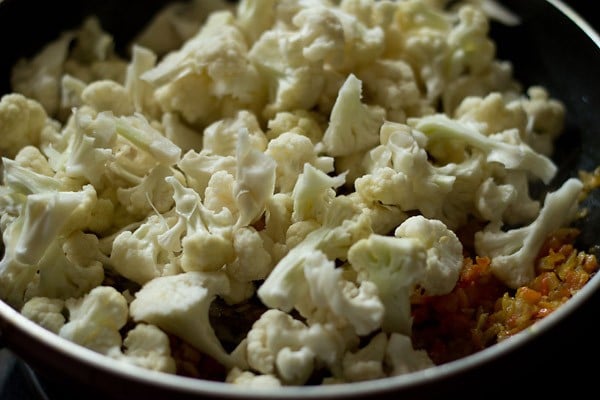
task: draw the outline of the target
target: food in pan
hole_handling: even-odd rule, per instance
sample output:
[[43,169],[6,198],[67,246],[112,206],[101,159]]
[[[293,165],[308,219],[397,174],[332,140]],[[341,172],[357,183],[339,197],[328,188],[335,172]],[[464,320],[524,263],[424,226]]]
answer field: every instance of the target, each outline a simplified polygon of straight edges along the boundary
[[576,247],[577,228],[572,224],[585,213],[579,202],[598,185],[595,170],[556,183],[557,166],[552,160],[555,140],[563,133],[565,107],[542,86],[523,87],[514,77],[512,64],[497,58],[489,30],[491,17],[518,22],[486,1],[243,0],[237,5],[220,1],[173,3],[160,12],[134,40],[126,56],[116,51],[113,39],[94,15],[13,67],[11,92],[0,99],[0,147],[3,165],[0,204],[4,252],[0,267],[0,298],[37,323],[60,336],[116,360],[159,371],[250,386],[332,384],[378,379],[428,368],[472,354],[516,334],[559,307],[585,285],[599,268],[594,253]]

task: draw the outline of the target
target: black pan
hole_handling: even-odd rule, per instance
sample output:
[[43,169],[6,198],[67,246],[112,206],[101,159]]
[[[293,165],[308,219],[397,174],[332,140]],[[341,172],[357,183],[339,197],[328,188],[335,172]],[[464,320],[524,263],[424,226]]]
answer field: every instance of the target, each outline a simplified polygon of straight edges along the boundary
[[[344,386],[285,388],[272,392],[241,390],[230,385],[150,372],[133,367],[124,366],[58,337],[27,320],[0,300],[0,340],[9,348],[29,364],[40,377],[67,385],[74,398],[122,398],[126,399],[157,398],[317,399],[366,398],[476,398],[535,395],[538,399],[564,390],[571,398],[596,390],[594,366],[600,356],[600,347],[595,328],[600,302],[600,275],[596,275],[581,291],[557,311],[521,334],[472,356],[428,370],[388,379]],[[582,169],[591,170],[600,164],[600,39],[591,26],[563,2],[555,0],[504,0],[503,4],[521,17],[522,23],[517,26],[492,25],[492,34],[497,44],[498,57],[512,61],[516,77],[526,85],[539,84],[548,88],[552,96],[563,101],[567,109],[566,131],[559,141],[554,159],[560,168],[555,185]],[[0,0],[0,36],[2,40],[2,56],[0,60],[0,95],[10,91],[8,80],[10,67],[19,57],[31,55],[62,30],[78,26],[84,16],[90,13],[98,14],[105,29],[115,35],[116,42],[124,44],[165,1],[151,0],[122,2],[101,0],[83,1],[68,0],[45,2],[22,0]],[[600,193],[594,192],[584,203],[591,209],[583,224],[578,246],[583,249],[595,249],[600,243]]]

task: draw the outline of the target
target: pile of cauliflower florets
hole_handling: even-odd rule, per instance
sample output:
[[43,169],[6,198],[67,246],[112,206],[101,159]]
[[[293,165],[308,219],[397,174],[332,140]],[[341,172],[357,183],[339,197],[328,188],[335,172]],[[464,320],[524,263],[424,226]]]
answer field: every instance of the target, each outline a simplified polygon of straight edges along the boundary
[[[163,372],[176,373],[167,333],[178,337],[228,368],[227,382],[252,386],[303,385],[317,370],[328,371],[323,383],[353,382],[407,373],[434,365],[426,353],[411,346],[411,295],[417,289],[428,295],[442,295],[454,289],[463,261],[463,245],[455,232],[473,219],[484,227],[473,236],[477,255],[491,257],[493,273],[509,287],[517,288],[534,277],[533,261],[546,236],[573,220],[583,183],[572,177],[542,200],[530,197],[531,182],[551,183],[557,169],[551,158],[553,143],[563,128],[564,107],[539,86],[524,91],[513,78],[510,64],[496,59],[494,42],[489,37],[488,1],[242,0],[236,7],[225,1],[197,1],[167,6],[134,41],[129,59],[116,54],[112,38],[94,17],[50,43],[36,57],[18,62],[11,77],[14,91],[0,100],[0,149],[3,159],[0,203],[4,253],[0,266],[0,298],[34,321],[62,337],[113,358]],[[232,352],[225,351],[209,320],[210,305],[216,297],[233,306],[255,296],[268,308]],[[132,283],[126,290],[107,283],[110,275]]]

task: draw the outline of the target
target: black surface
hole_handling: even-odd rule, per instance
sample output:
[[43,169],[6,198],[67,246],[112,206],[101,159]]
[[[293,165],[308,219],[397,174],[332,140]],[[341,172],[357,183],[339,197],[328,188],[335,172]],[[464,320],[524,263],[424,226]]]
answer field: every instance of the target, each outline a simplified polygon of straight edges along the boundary
[[[429,393],[419,392],[411,393],[412,397],[424,399],[431,398],[449,399],[522,398],[544,399],[563,398],[575,399],[598,398],[598,361],[600,357],[600,343],[596,320],[600,312],[600,293],[596,293],[592,298],[561,323],[526,346],[494,362],[430,389]],[[522,61],[516,65],[515,73],[527,82],[543,84],[551,88],[560,99],[562,94],[568,105],[568,135],[561,142],[561,148],[577,147],[577,157],[571,157],[569,152],[557,158],[567,174],[572,174],[577,168],[597,165],[600,157],[596,154],[600,146],[580,146],[578,140],[583,134],[600,138],[600,77],[600,61],[596,50],[593,58],[589,45],[573,38],[580,38],[580,34],[567,35],[573,28],[556,25],[548,25],[533,32],[513,31],[511,39],[499,47],[499,55],[509,54]],[[79,15],[103,2],[97,1],[62,1],[73,12],[62,14],[62,21],[47,18],[52,14],[54,2],[35,2],[37,10],[29,12],[23,2],[16,0],[6,0],[2,7],[13,7],[29,19],[19,24],[3,20],[0,12],[0,35],[3,39],[3,58],[0,63],[0,77],[7,76],[7,60],[15,58],[15,54],[34,51],[33,44],[56,34],[60,26],[75,25],[80,21]],[[0,400],[18,399],[22,400],[37,399],[40,395],[22,362],[4,351],[0,356]],[[101,6],[112,16],[114,31],[126,35],[140,27],[130,20],[129,16],[141,12],[151,14],[152,8],[161,2],[147,1],[147,7],[139,8],[139,2],[118,2],[118,9]],[[49,385],[48,398],[87,398],[93,390],[86,392],[73,385]],[[596,27],[600,27],[594,0],[567,0],[582,16]],[[539,10],[528,0],[514,0],[504,2],[520,9],[532,22],[539,18]],[[525,46],[522,42],[525,33],[533,34],[541,45],[538,49]],[[583,238],[585,244],[597,243],[598,228],[587,231]],[[551,53],[544,51],[543,46],[559,48],[558,52]],[[6,81],[0,81],[0,93],[7,91]],[[600,226],[595,215],[590,223],[594,226]],[[3,372],[7,378],[3,381]]]

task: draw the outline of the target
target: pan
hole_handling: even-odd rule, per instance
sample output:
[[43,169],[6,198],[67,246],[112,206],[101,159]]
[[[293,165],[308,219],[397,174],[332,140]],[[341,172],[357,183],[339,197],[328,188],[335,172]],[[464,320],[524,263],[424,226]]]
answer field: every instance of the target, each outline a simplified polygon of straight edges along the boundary
[[[228,384],[150,372],[119,363],[60,338],[25,318],[7,304],[0,301],[0,342],[19,356],[43,379],[69,386],[74,397],[108,398],[231,399],[269,399],[436,398],[451,396],[481,398],[487,395],[514,394],[518,385],[519,393],[552,394],[559,384],[568,386],[571,394],[585,391],[585,380],[594,377],[581,366],[600,355],[593,329],[595,315],[600,305],[600,276],[596,275],[568,302],[529,329],[503,342],[469,356],[432,368],[396,377],[347,385],[288,387],[276,390],[236,388]],[[561,182],[583,170],[593,170],[600,162],[600,39],[592,27],[566,3],[556,0],[505,0],[500,3],[520,19],[518,25],[492,22],[491,33],[497,45],[498,58],[513,62],[515,77],[525,85],[542,85],[567,106],[565,132],[558,141],[553,159],[560,169],[554,181]],[[35,2],[24,0],[0,0],[0,37],[4,37],[0,65],[0,93],[8,93],[10,68],[18,58],[34,54],[47,39],[79,24],[83,17],[92,13],[98,15],[106,30],[114,35],[116,43],[127,43],[166,1],[73,1]],[[577,241],[578,248],[594,251],[600,243],[600,194],[592,191],[583,204],[589,211],[580,225],[582,232]],[[49,18],[56,9],[65,11],[60,18]]]

